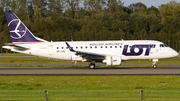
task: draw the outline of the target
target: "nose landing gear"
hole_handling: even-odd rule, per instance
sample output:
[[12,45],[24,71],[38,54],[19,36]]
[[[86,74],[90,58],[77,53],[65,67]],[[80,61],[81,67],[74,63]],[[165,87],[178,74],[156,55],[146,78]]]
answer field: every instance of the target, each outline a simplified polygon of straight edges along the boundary
[[154,63],[153,68],[156,69],[157,67],[156,63],[155,65]]
[[158,59],[153,59],[153,64],[152,65],[155,70],[157,67],[156,62],[158,62]]

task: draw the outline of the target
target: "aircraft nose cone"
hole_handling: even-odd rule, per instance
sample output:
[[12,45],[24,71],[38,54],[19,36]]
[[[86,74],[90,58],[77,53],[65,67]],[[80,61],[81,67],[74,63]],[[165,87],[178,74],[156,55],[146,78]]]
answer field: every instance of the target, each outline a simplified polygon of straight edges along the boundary
[[179,56],[179,53],[175,51],[174,50],[172,54],[176,57]]

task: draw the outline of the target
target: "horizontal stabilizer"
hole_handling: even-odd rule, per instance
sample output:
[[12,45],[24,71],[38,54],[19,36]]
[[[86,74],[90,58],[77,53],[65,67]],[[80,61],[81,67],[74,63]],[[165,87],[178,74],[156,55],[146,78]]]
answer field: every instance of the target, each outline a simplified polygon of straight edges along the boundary
[[30,48],[22,46],[14,45],[11,43],[5,43],[5,46],[1,47],[7,49],[11,49],[11,47],[14,47],[19,50],[29,50]]

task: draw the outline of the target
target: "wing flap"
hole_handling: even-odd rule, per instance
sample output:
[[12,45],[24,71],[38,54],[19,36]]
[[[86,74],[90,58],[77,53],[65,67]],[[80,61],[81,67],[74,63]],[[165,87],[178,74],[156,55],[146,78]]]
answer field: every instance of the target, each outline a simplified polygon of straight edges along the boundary
[[103,54],[100,54],[91,52],[79,51],[75,51],[76,53],[76,55],[87,55],[94,56],[105,57],[107,55]]

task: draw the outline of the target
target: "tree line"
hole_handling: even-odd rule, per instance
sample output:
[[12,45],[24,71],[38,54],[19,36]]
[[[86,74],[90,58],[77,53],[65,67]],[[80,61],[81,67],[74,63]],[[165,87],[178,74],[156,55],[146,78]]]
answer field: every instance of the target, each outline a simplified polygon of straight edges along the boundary
[[11,42],[11,40],[4,12],[14,12],[24,23],[32,32],[36,36],[44,39],[48,41],[71,41],[69,40],[78,41],[108,40],[158,40],[163,42],[178,51],[180,51],[180,3],[174,0],[167,3],[161,5],[157,8],[153,6],[148,7],[144,4],[140,2],[136,3],[133,3],[126,7],[121,0],[2,0],[2,7],[0,7],[0,47],[5,43]]

